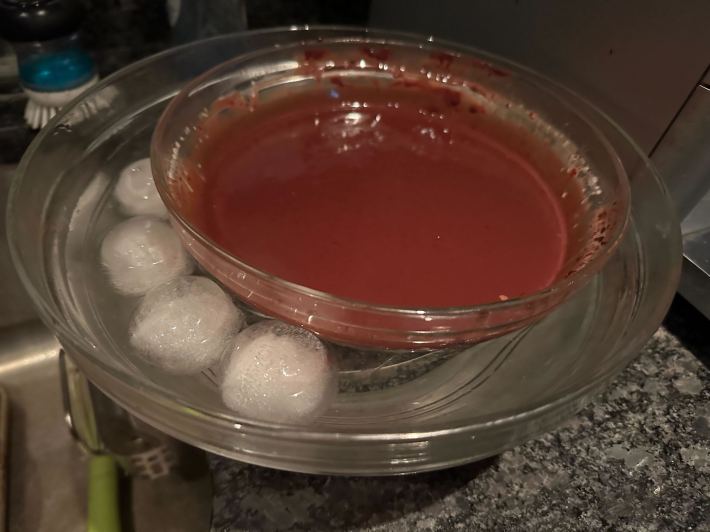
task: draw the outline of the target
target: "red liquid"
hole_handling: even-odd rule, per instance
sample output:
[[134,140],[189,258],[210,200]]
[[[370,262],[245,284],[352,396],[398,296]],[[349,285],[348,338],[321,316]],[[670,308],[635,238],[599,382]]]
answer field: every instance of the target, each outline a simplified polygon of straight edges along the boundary
[[466,103],[453,91],[407,88],[343,87],[338,85],[266,101],[214,134],[198,157],[206,185],[191,199],[192,222],[214,242],[246,263],[284,279],[341,297],[377,304],[407,307],[437,307],[466,306],[526,295],[549,286],[558,276],[567,252],[567,226],[560,203],[535,166],[505,144],[506,132],[487,125],[478,109]]

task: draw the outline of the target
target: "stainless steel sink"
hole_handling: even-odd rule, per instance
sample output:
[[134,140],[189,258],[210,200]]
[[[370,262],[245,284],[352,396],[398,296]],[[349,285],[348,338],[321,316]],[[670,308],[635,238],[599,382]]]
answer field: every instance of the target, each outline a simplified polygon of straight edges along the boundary
[[[0,242],[0,384],[7,392],[9,400],[9,441],[7,457],[7,529],[11,531],[86,530],[87,472],[86,457],[69,433],[64,417],[58,363],[60,347],[55,338],[39,320],[12,266],[5,237]],[[156,480],[126,479],[123,484],[122,517],[127,530],[141,531],[208,530],[211,516],[211,481],[204,454],[193,448],[184,448],[189,467],[175,474]],[[5,205],[13,168],[0,165],[0,216],[3,236],[5,232]],[[3,472],[0,466],[0,481]]]
[[4,235],[6,202],[12,171],[12,167],[0,166],[0,215],[3,237],[0,243],[0,369],[0,384],[7,391],[9,400],[9,443],[6,461],[8,465],[7,486],[7,517],[9,530],[81,530],[85,519],[86,483],[84,457],[70,435],[64,422],[58,374],[58,360],[59,346],[53,336],[39,321],[12,265]]
[[86,496],[86,486],[84,457],[67,430],[63,417],[57,361],[59,346],[54,338],[40,322],[33,321],[0,329],[0,384],[7,390],[10,404],[8,464],[8,530],[79,530],[83,528]]

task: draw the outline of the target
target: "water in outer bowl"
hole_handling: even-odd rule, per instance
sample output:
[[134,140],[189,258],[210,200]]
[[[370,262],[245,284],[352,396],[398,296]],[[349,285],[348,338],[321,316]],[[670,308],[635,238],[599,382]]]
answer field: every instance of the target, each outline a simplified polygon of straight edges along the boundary
[[[420,430],[449,427],[459,421],[483,421],[527,410],[574,391],[580,374],[589,382],[612,353],[595,353],[595,347],[618,334],[630,320],[636,304],[636,292],[626,288],[637,286],[640,274],[638,242],[628,237],[604,270],[580,293],[536,324],[484,343],[427,353],[362,352],[330,344],[329,348],[339,366],[339,394],[330,409],[314,423],[340,430]],[[128,325],[140,298],[119,296],[109,283],[98,256],[100,243],[108,231],[124,218],[111,195],[119,173],[130,162],[148,156],[150,138],[163,104],[143,109],[106,132],[66,173],[50,197],[45,248],[51,286],[70,324],[95,346],[94,355],[111,365],[162,388],[194,408],[222,414],[230,414],[221,402],[214,370],[190,377],[173,376],[151,366],[134,353],[128,342]],[[262,318],[250,314],[251,322]]]

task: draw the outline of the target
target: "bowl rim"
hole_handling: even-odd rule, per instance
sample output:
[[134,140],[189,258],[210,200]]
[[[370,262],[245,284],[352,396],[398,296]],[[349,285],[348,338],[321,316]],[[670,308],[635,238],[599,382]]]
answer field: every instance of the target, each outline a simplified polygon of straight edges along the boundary
[[[342,35],[261,48],[240,54],[209,69],[186,84],[168,104],[161,115],[151,139],[150,154],[151,164],[156,187],[171,216],[190,237],[233,267],[293,293],[341,307],[381,315],[419,317],[423,316],[441,319],[487,313],[530,305],[580,288],[594,275],[599,272],[618,246],[628,227],[630,208],[630,186],[627,174],[613,146],[592,122],[568,100],[575,99],[583,100],[588,108],[607,118],[603,112],[573,91],[525,66],[471,46],[463,45],[451,41],[411,33],[350,26],[290,26],[288,30],[334,30],[351,31],[353,35]],[[607,240],[581,268],[560,278],[545,288],[524,296],[476,304],[444,307],[413,307],[377,304],[336,295],[293,282],[258,268],[233,255],[200,231],[180,212],[169,192],[168,170],[163,164],[163,155],[167,147],[164,141],[172,118],[181,103],[224,71],[246,61],[280,51],[343,43],[387,45],[427,48],[434,52],[467,53],[497,67],[501,66],[517,75],[521,75],[538,89],[551,95],[571,112],[576,114],[592,131],[605,149],[616,171],[616,184],[620,193],[617,199],[618,222],[607,235]]]

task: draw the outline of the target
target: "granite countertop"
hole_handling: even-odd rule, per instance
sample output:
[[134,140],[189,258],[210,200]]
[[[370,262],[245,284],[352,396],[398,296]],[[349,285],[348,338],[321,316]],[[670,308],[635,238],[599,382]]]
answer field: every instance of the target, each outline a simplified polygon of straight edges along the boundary
[[265,530],[439,531],[458,530],[637,530],[652,531],[683,530],[710,531],[710,371],[668,328],[686,338],[699,357],[710,344],[710,327],[681,301],[675,303],[664,328],[659,329],[637,358],[601,396],[561,428],[488,460],[444,471],[400,477],[362,478],[315,476],[277,471],[233,462],[213,455],[210,460],[214,476],[213,532]]

